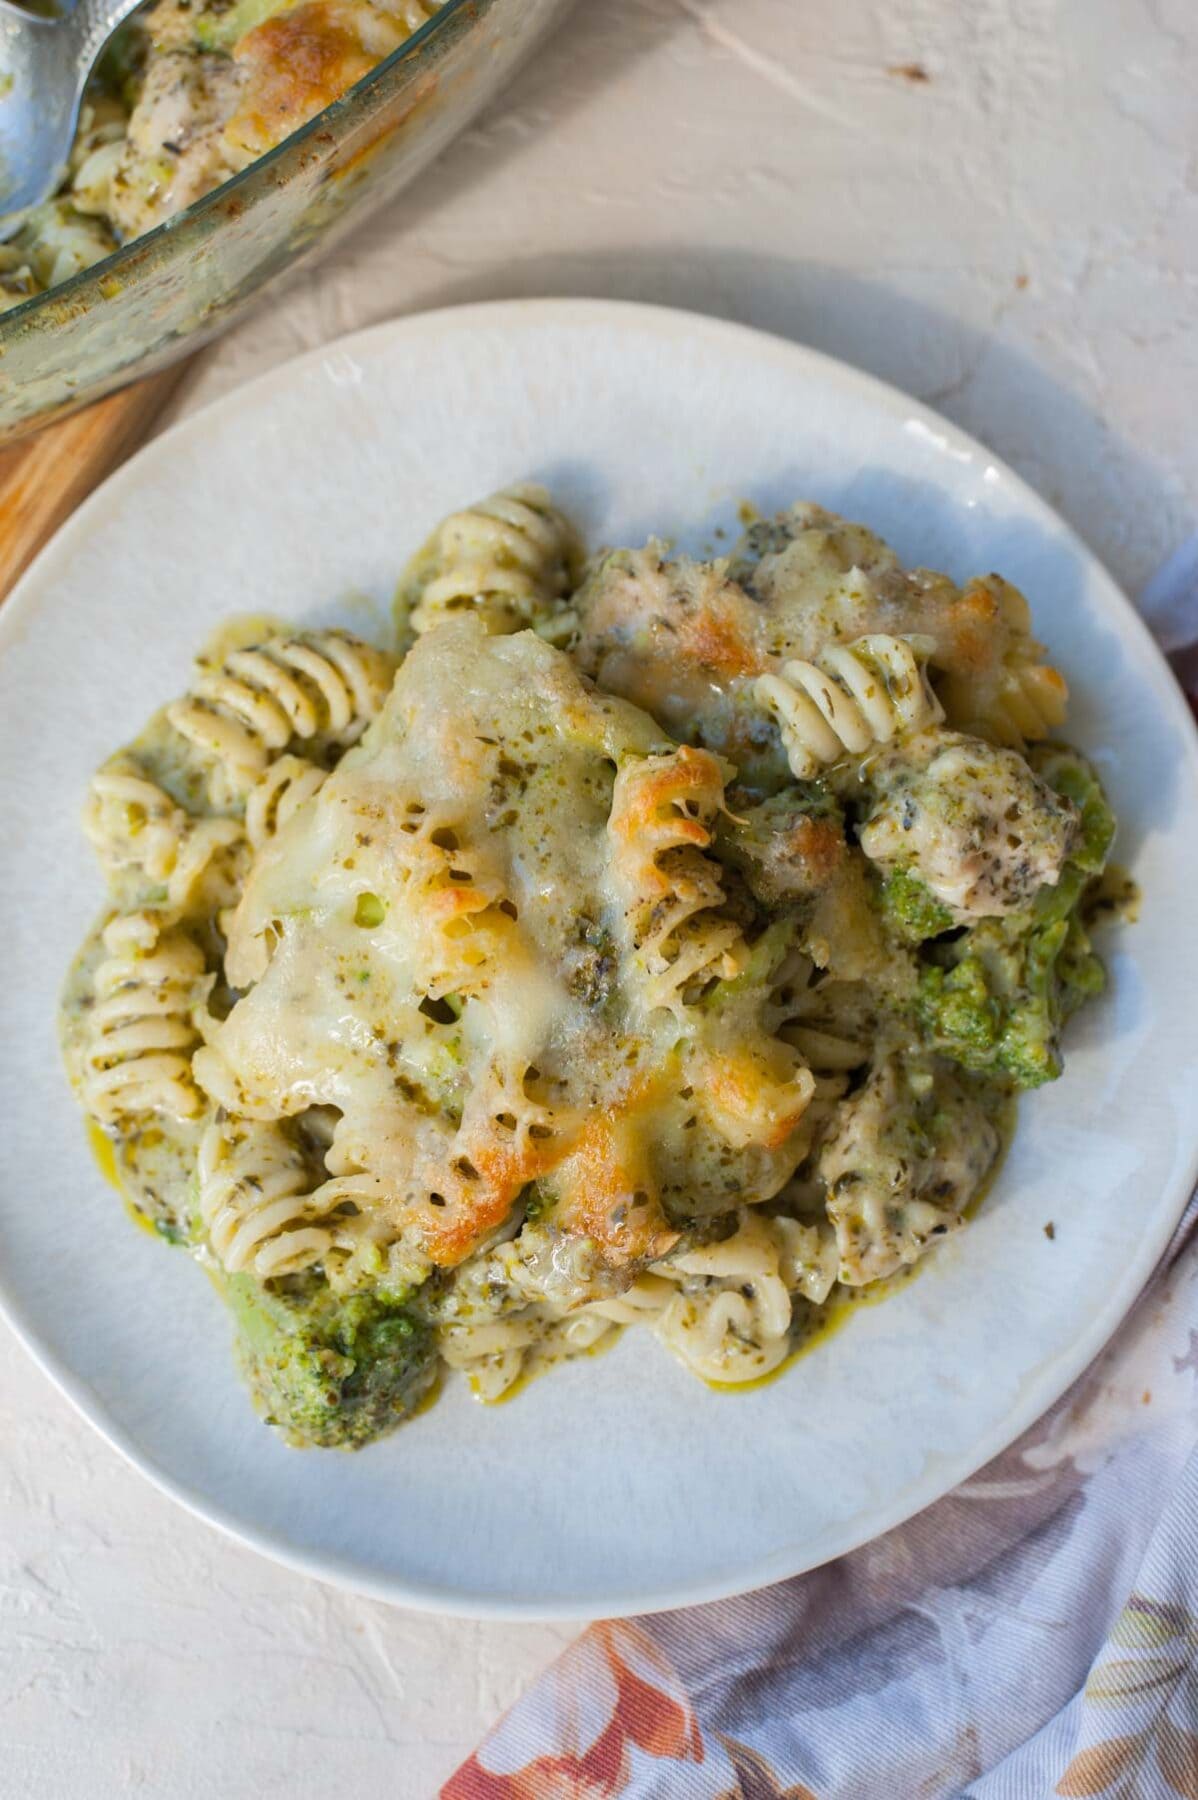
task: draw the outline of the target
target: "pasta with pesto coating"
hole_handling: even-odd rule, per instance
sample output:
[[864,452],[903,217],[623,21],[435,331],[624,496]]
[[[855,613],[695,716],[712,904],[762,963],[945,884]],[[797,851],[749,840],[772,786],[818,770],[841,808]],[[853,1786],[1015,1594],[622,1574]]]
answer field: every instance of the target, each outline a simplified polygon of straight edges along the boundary
[[326,770],[300,756],[285,754],[274,759],[248,792],[245,805],[245,831],[252,851],[258,852],[318,790],[327,775]]
[[149,1114],[163,1114],[180,1119],[194,1118],[202,1109],[203,1100],[191,1074],[191,1056],[200,1039],[193,1015],[211,986],[201,948],[179,928],[163,929],[159,918],[147,911],[115,916],[101,933],[104,955],[95,972],[94,997],[87,1021],[89,1039],[82,1090],[89,1112],[104,1124]]
[[1044,649],[1032,636],[1030,608],[1022,592],[996,574],[965,584],[961,604],[990,608],[1001,625],[1004,642],[1000,657],[980,660],[971,667],[947,671],[941,683],[941,695],[949,723],[1006,747],[1016,748],[1049,738],[1065,723],[1069,691],[1063,675],[1044,660]]
[[226,1118],[209,1123],[201,1139],[197,1161],[198,1210],[212,1251],[228,1273],[250,1272],[262,1281],[292,1274],[328,1259],[336,1249],[352,1249],[352,1234],[339,1216],[339,1199],[326,1197],[319,1184],[313,1186],[310,1160],[277,1123]]
[[167,707],[168,722],[209,763],[212,797],[218,804],[245,798],[275,757],[295,744],[320,740],[324,747],[343,750],[356,741],[384,701],[394,669],[393,659],[343,631],[274,637],[230,652],[214,666],[202,670],[188,695]]
[[534,484],[522,484],[503,490],[462,511],[448,515],[409,566],[400,584],[400,606],[418,635],[464,612],[477,616],[491,632],[506,632],[551,622],[559,603],[574,584],[581,558],[576,534],[566,518],[551,502],[546,490]]
[[609,829],[615,848],[613,871],[624,901],[623,925],[636,967],[643,971],[645,1005],[680,1012],[709,978],[734,976],[742,960],[741,932],[734,921],[719,916],[724,897],[718,864],[705,855],[712,839],[712,825],[723,800],[723,778],[718,761],[707,753],[683,747],[663,757],[627,762],[616,777]]
[[775,714],[792,773],[802,779],[815,775],[821,768],[846,756],[860,757],[899,734],[933,724],[943,717],[943,709],[929,686],[913,645],[903,638],[875,634],[823,650],[818,662],[787,661],[780,672],[759,676],[753,689],[759,701]]
[[94,777],[84,815],[109,896],[69,975],[63,999],[63,1053],[82,1106],[107,1137],[131,1202],[159,1234],[193,1251],[230,1307],[255,1405],[292,1443],[360,1447],[408,1417],[446,1369],[494,1401],[566,1359],[649,1338],[706,1383],[739,1388],[779,1372],[853,1290],[877,1291],[966,1224],[997,1161],[1016,1093],[1060,1074],[1065,1023],[1105,979],[1091,937],[1115,824],[1094,769],[1052,736],[1064,718],[1065,684],[1043,657],[1023,595],[993,574],[963,584],[901,563],[871,531],[804,502],[751,526],[728,559],[675,557],[663,541],[604,552],[585,575],[574,530],[543,489],[520,483],[444,519],[402,577],[394,653],[344,632],[235,621],[200,656],[197,680]]
[[84,816],[84,827],[111,886],[135,901],[157,900],[174,917],[184,917],[225,906],[235,897],[244,832],[238,819],[220,816],[193,818],[141,770],[135,759],[122,754],[101,768],[93,778]]

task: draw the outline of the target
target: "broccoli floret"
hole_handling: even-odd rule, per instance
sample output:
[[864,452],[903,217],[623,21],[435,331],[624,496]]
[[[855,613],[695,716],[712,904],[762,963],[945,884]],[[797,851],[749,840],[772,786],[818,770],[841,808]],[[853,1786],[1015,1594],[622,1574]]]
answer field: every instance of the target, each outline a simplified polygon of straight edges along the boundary
[[1019,1087],[1030,1088],[1056,1078],[1062,1070],[1060,1040],[1063,1024],[1087,999],[1103,991],[1106,975],[1079,916],[1094,879],[1101,874],[1114,834],[1114,819],[1093,770],[1075,751],[1048,745],[1029,753],[1041,776],[1078,806],[1082,818],[1078,840],[1056,886],[1043,888],[1030,907],[1004,918],[983,921],[950,946],[936,946],[920,976],[917,1011],[927,1042],[966,1067],[1006,1077]]
[[358,1448],[391,1430],[412,1412],[433,1381],[437,1361],[429,1325],[409,1308],[369,1293],[337,1296],[320,1275],[286,1277],[267,1286],[246,1275],[225,1276],[218,1283],[238,1325],[237,1358],[259,1412],[295,1446]]
[[1057,1077],[1061,1071],[1060,1033],[1066,1020],[1089,998],[1104,990],[1105,972],[1076,916],[1044,922],[1020,934],[1011,931],[1009,923],[985,922],[966,935],[958,949],[964,951],[948,966],[933,964],[920,971],[918,1014],[928,1043],[968,1068],[1007,1075],[1020,1088],[1034,1087]]
[[237,0],[230,6],[205,5],[194,19],[194,40],[202,50],[231,52],[243,36],[278,12],[284,10],[288,0]]
[[1036,772],[1058,793],[1075,803],[1080,813],[1080,829],[1068,862],[1089,876],[1099,875],[1105,867],[1116,830],[1116,820],[1093,768],[1078,752],[1058,744],[1043,744],[1030,747],[1026,758]]
[[1062,1014],[1067,1019],[1088,1000],[1102,994],[1106,985],[1106,971],[1101,960],[1091,947],[1088,933],[1077,918],[1070,918],[1064,943],[1057,958],[1056,975],[1062,986]]
[[884,919],[895,935],[903,942],[917,944],[943,933],[954,925],[954,917],[949,908],[935,898],[924,882],[907,869],[897,868],[887,874],[880,889],[879,900]]
[[918,1004],[919,1016],[929,1042],[967,1068],[1008,1075],[1018,1087],[1033,1087],[1053,1078],[1060,1073],[1059,1033],[1062,1016],[1052,978],[1052,965],[1067,927],[1057,924],[1024,938],[1010,939],[1000,926],[989,922],[968,934],[969,951],[949,968],[933,965],[921,972]]

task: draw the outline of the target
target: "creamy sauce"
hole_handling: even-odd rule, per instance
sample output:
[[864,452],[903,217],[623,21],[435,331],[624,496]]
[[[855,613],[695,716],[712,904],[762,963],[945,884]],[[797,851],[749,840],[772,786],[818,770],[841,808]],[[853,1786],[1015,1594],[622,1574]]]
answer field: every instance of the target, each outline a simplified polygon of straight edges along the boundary
[[607,1353],[624,1334],[626,1327],[613,1324],[610,1331],[595,1343],[583,1349],[557,1348],[538,1348],[538,1354],[529,1358],[515,1381],[497,1395],[487,1396],[479,1379],[472,1376],[467,1377],[471,1393],[478,1403],[489,1408],[499,1407],[521,1395],[541,1377],[563,1362],[596,1358]]
[[104,1179],[120,1196],[126,1215],[140,1229],[156,1239],[161,1235],[154,1222],[135,1202],[128,1193],[120,1174],[113,1142],[97,1123],[89,1120],[86,1124],[87,1139],[93,1159]]
[[1095,891],[1086,904],[1086,920],[1093,928],[1111,924],[1130,924],[1138,922],[1142,900],[1141,889],[1124,865],[1111,862],[1099,879]]
[[[967,1028],[990,994],[987,954],[1037,1023],[1019,946],[994,920],[1045,887],[1037,845],[1076,823],[1047,787],[1039,832],[1004,833],[1042,762],[955,729],[898,732],[894,781],[881,783],[877,759],[839,758],[819,790],[775,807],[788,780],[744,683],[768,659],[821,646],[868,603],[878,625],[913,630],[922,605],[951,651],[956,589],[898,590],[895,559],[872,535],[807,507],[774,522],[739,507],[753,534],[738,563],[665,562],[662,545],[611,553],[572,599],[570,649],[527,630],[531,548],[557,570],[545,591],[550,609],[577,581],[565,536],[530,489],[455,514],[422,552],[410,596],[416,641],[392,683],[395,659],[343,632],[293,634],[263,613],[234,618],[204,648],[197,685],[98,773],[87,822],[109,884],[109,910],[86,942],[63,995],[64,1044],[71,1077],[98,1122],[88,1130],[95,1163],[139,1226],[196,1252],[253,1340],[350,1345],[368,1393],[436,1352],[487,1406],[509,1401],[557,1363],[606,1352],[634,1322],[718,1394],[762,1387],[910,1281],[934,1245],[977,1213],[1000,1169],[1016,1114],[992,1080],[1027,1069],[984,1057]],[[930,885],[911,916],[876,906],[859,826],[869,783],[898,807],[902,875],[924,810],[940,885],[960,910],[981,875],[967,857],[1026,850],[1027,870],[981,895],[974,988],[949,986],[958,966]],[[1061,915],[1082,898],[1078,922],[1135,916],[1139,891],[1122,870],[1090,885],[1110,842],[1094,777],[1051,744],[1087,822]],[[292,1441],[364,1442],[359,1390],[349,1390],[345,1422],[299,1360],[278,1380],[250,1378]],[[728,811],[720,746],[757,757]],[[647,681],[646,617],[659,628],[658,685],[637,700],[620,682]],[[794,1175],[819,1224],[768,1212]],[[1073,985],[1083,997],[1099,981],[1081,933]],[[359,1292],[371,1308],[406,1308],[402,1325],[359,1311]],[[370,1436],[396,1422],[370,1414]]]
[[[918,1275],[934,1265],[935,1255],[927,1255],[886,1278],[855,1289],[838,1283],[829,1299],[821,1306],[810,1309],[811,1319],[792,1351],[777,1367],[751,1381],[733,1383],[703,1382],[712,1392],[726,1394],[744,1393],[770,1385],[795,1366],[798,1362],[833,1338],[861,1308],[882,1304],[909,1285]],[[1014,1136],[1017,1106],[1011,1097],[1002,1108],[997,1121],[1001,1141],[999,1153],[990,1171],[962,1211],[962,1224],[973,1219],[982,1207],[1001,1171]]]

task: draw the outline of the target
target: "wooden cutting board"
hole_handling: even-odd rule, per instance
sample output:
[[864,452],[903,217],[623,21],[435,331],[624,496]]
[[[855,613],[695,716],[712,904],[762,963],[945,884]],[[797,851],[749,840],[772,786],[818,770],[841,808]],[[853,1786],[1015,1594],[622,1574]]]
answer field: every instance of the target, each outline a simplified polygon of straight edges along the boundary
[[182,373],[181,364],[125,388],[29,438],[0,451],[0,601],[5,597],[42,545],[90,492],[143,442]]

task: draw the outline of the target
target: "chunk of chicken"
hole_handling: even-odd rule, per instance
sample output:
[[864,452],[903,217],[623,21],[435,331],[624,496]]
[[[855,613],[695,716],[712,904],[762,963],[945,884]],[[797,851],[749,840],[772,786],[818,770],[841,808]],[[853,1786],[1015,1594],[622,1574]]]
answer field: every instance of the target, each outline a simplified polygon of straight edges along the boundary
[[1013,637],[1029,629],[1027,607],[1021,596],[993,578],[968,583],[963,591],[946,575],[926,569],[904,570],[893,550],[869,529],[807,502],[798,502],[775,518],[751,526],[733,552],[728,572],[767,611],[769,647],[773,655],[811,660],[828,644],[876,633],[927,638],[935,668],[974,679],[992,665],[998,667],[1011,649]]
[[602,559],[574,598],[580,626],[575,661],[605,689],[634,701],[668,727],[689,735],[711,715],[714,729],[727,706],[726,690],[739,677],[757,674],[767,666],[762,640],[763,612],[724,571],[722,564],[697,562],[685,557],[667,562],[662,544],[652,541],[642,550],[615,550]]
[[237,107],[243,78],[241,70],[226,56],[176,48],[152,56],[147,64],[143,88],[131,116],[124,151],[110,181],[109,200],[112,216],[126,238],[143,234],[217,186],[251,159],[230,151],[225,139],[225,126]]
[[1042,781],[1018,754],[947,729],[933,728],[910,736],[871,759],[866,777],[876,799],[859,836],[865,856],[884,867],[909,870],[963,922],[1015,912],[1025,907],[1044,885],[1056,885],[1078,831],[1077,807]]
[[829,642],[844,641],[871,631],[891,631],[891,625],[878,623],[875,583],[883,576],[901,572],[896,554],[873,531],[801,500],[772,519],[761,520],[749,527],[733,551],[727,571],[758,604],[769,619],[770,650],[775,655],[810,659]]
[[840,1260],[839,1281],[854,1286],[881,1279],[918,1260],[935,1240],[960,1225],[964,1210],[997,1158],[999,1131],[977,1096],[943,1063],[894,1057],[877,1065],[860,1091],[839,1105],[834,1128],[818,1155],[818,1173],[827,1187],[826,1210],[835,1230]]

